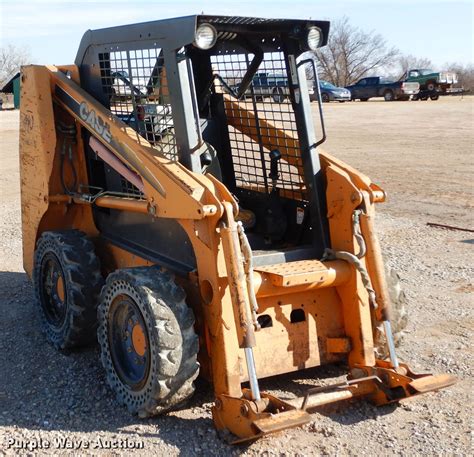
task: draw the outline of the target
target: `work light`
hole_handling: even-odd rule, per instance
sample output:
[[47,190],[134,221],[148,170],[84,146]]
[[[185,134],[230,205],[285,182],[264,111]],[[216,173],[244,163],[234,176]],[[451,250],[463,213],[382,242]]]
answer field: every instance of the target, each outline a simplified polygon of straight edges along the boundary
[[213,47],[216,42],[217,38],[217,34],[216,30],[212,25],[208,24],[201,24],[197,29],[195,34],[195,38],[194,45],[201,49],[207,50]]
[[307,44],[309,49],[313,51],[317,50],[317,48],[321,46],[322,38],[322,34],[320,29],[316,27],[312,27],[308,29],[307,40]]

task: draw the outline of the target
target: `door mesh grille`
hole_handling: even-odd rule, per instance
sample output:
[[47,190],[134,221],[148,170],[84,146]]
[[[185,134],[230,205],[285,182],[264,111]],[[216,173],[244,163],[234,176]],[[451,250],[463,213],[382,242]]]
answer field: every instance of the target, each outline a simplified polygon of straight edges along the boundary
[[172,160],[177,160],[177,151],[169,93],[163,57],[160,48],[151,48],[126,51],[115,51],[99,54],[99,62],[101,73],[101,80],[104,93],[109,99],[110,111],[131,127],[151,143],[153,147]]
[[[295,117],[289,88],[287,68],[283,52],[270,52],[265,54],[248,90],[240,100],[226,95],[225,111],[230,125],[228,127],[236,185],[241,188],[268,193],[272,191],[272,183],[268,176],[270,171],[270,161],[269,154],[271,150],[278,149],[282,155],[279,165],[280,176],[277,185],[281,195],[297,200],[305,200],[305,191],[302,164]],[[214,73],[218,73],[228,86],[236,92],[253,58],[253,54],[229,54],[225,53],[211,56],[211,61]],[[269,131],[268,124],[274,125],[278,130]]]

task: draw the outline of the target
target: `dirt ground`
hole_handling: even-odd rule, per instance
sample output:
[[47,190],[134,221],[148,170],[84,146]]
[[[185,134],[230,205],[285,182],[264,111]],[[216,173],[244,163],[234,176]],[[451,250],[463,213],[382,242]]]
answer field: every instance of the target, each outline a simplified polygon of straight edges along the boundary
[[[157,418],[142,420],[132,417],[114,401],[99,363],[97,348],[65,355],[55,352],[40,333],[31,286],[22,269],[18,158],[18,111],[0,112],[0,341],[0,454],[64,453],[114,455],[313,455],[472,455],[472,377],[474,233],[427,227],[427,221],[474,229],[472,206],[474,189],[473,116],[474,98],[447,97],[437,102],[387,102],[379,101],[325,104],[324,108],[328,137],[325,149],[363,171],[388,192],[389,202],[379,205],[378,227],[388,263],[399,271],[408,299],[409,324],[399,356],[418,371],[445,372],[459,376],[458,384],[435,394],[428,394],[400,405],[377,408],[362,401],[333,406],[315,414],[311,423],[302,428],[286,431],[243,447],[232,447],[219,440],[214,431],[211,418],[212,391],[205,383],[198,381],[198,392],[185,409]],[[261,387],[284,396],[290,388],[300,395],[306,386],[342,376],[344,367],[328,367],[261,381]],[[128,451],[106,447],[115,446],[143,447]],[[317,110],[313,107],[317,126]]]

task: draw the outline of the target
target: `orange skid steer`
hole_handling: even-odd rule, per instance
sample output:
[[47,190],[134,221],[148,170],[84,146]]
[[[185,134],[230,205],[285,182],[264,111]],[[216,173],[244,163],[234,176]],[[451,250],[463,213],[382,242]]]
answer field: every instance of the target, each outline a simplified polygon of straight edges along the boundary
[[[24,66],[21,76],[21,123],[20,142],[24,268],[32,278],[45,335],[57,349],[70,349],[98,341],[106,377],[119,402],[143,418],[179,407],[194,391],[193,382],[198,375],[211,381],[216,395],[212,411],[215,427],[240,442],[310,421],[309,410],[328,403],[364,395],[378,406],[451,385],[455,379],[446,375],[417,375],[397,359],[395,345],[406,316],[390,302],[391,275],[386,275],[374,227],[374,204],[385,201],[385,193],[367,177],[320,149],[325,137],[320,97],[311,105],[309,94],[319,84],[314,59],[305,57],[327,43],[329,22],[199,15],[89,31],[83,36],[74,66]],[[348,377],[343,383],[310,389],[304,397],[288,402],[259,390],[261,378],[337,362],[348,364]],[[316,129],[312,110],[320,121]]]

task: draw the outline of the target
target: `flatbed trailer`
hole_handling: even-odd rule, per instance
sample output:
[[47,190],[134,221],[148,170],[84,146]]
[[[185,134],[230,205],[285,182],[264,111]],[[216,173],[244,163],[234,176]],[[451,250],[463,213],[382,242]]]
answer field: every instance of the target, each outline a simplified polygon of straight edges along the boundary
[[444,91],[430,90],[420,90],[420,92],[412,97],[412,100],[420,100],[424,101],[430,99],[434,101],[438,100],[440,96],[458,95],[462,95],[465,93],[469,92],[469,88],[467,91],[463,88],[451,88]]

